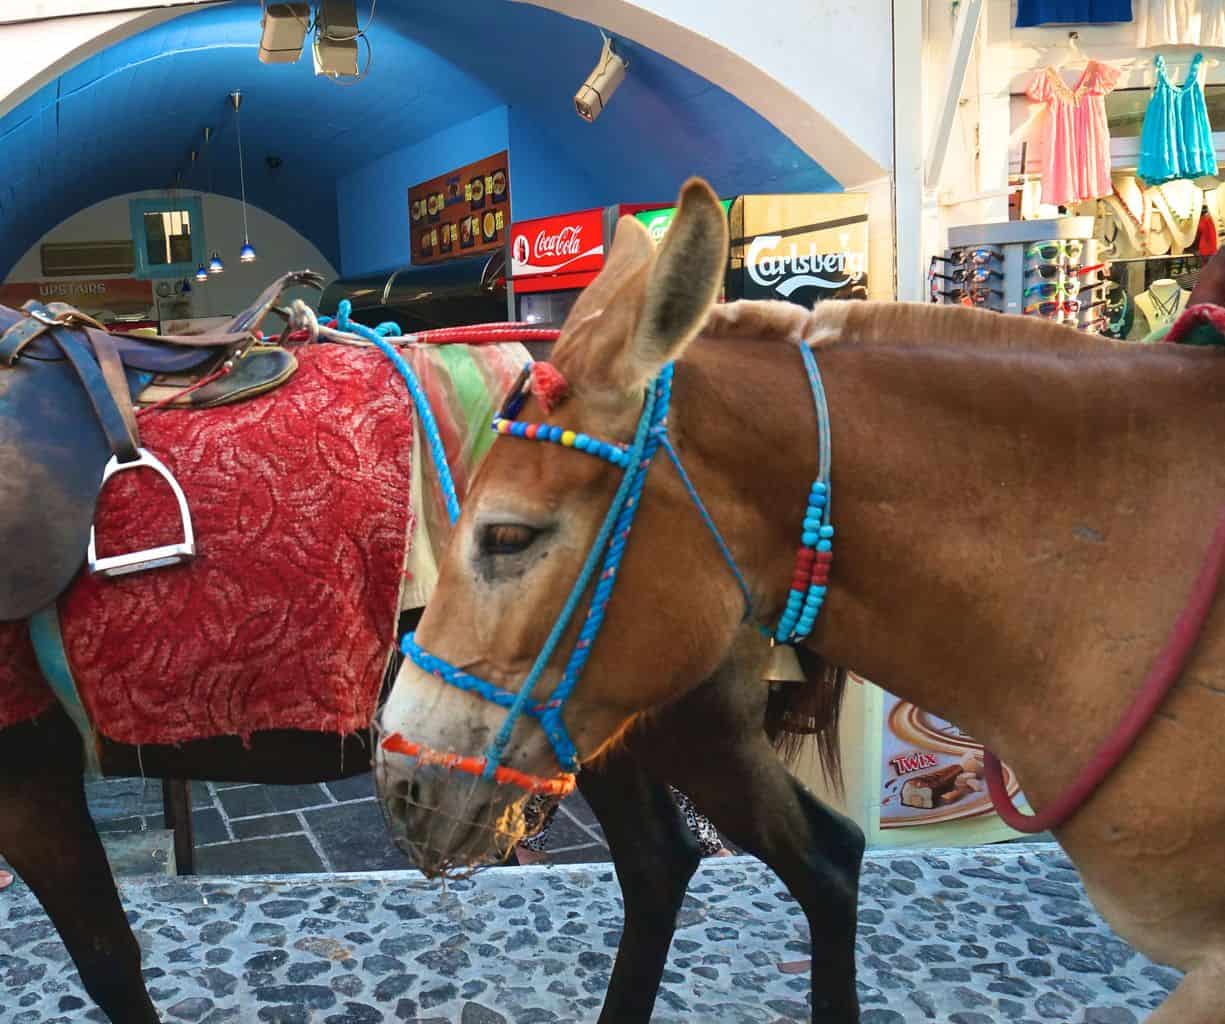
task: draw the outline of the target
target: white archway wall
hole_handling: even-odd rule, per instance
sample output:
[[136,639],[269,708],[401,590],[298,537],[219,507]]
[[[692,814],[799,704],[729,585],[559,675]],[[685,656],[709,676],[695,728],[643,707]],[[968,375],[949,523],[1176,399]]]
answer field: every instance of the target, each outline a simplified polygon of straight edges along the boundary
[[39,19],[35,11],[23,8],[21,21],[6,23],[5,17],[0,19],[0,118],[5,115],[59,74],[100,50],[187,12],[194,8],[181,6],[103,13],[73,13],[73,9],[83,12],[96,8],[96,4],[60,3],[49,31],[48,14]]
[[[311,269],[323,274],[329,282],[337,276],[336,271],[313,244],[285,222],[261,210],[248,206],[249,235],[259,254],[256,263],[240,264],[238,257],[243,235],[241,203],[228,197],[208,194],[202,196],[205,240],[209,250],[221,253],[226,272],[197,287],[193,279],[189,300],[191,317],[227,316],[241,311],[274,279],[290,270]],[[75,214],[47,233],[12,267],[4,283],[61,280],[82,280],[78,278],[49,278],[41,274],[40,245],[49,242],[111,241],[131,238],[129,200],[143,198],[166,199],[166,192],[136,192],[106,199]],[[319,295],[312,291],[302,295],[316,303]]]
[[625,0],[517,0],[584,20],[639,43],[704,76],[765,117],[848,189],[868,186],[892,168],[892,104],[891,0],[760,0],[731,12],[727,5],[701,0],[652,0],[636,3]]

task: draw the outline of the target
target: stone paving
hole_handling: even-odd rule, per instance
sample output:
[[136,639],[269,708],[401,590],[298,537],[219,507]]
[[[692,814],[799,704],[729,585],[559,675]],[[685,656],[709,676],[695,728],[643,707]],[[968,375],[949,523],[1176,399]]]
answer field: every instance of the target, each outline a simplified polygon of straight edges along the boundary
[[[191,784],[197,872],[201,874],[284,874],[302,872],[348,872],[405,869],[409,862],[391,843],[375,799],[373,778],[369,773],[332,783],[282,786],[195,782]],[[161,786],[158,780],[110,779],[87,784],[91,812],[103,837],[161,829],[163,824]],[[592,812],[577,792],[564,802],[549,837],[549,857],[555,863],[586,863],[610,860],[606,844]]]
[[[276,878],[124,879],[121,890],[143,949],[150,990],[168,1022],[317,1024],[526,1024],[597,1019],[622,921],[616,880],[606,865],[552,865],[491,871],[441,887],[412,872],[338,876],[293,875]],[[1177,983],[1177,972],[1151,964],[1112,935],[1086,902],[1073,868],[1056,847],[1032,846],[869,854],[863,878],[858,953],[864,1024],[1000,1024],[1136,1024]],[[764,866],[746,857],[706,860],[689,889],[654,1020],[674,1024],[776,1024],[807,1019],[807,928],[798,907]],[[29,892],[19,885],[0,898],[0,1019],[6,1024],[66,1024],[103,1018],[86,1003],[73,968]]]

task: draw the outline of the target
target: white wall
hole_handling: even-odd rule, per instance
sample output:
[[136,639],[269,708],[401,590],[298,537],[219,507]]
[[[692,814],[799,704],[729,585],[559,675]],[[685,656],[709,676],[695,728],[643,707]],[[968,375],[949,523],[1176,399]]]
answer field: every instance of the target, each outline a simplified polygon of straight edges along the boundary
[[[161,7],[162,0],[154,0],[145,6],[156,9],[57,17],[52,32],[45,21],[27,20],[39,17],[38,10],[55,7],[46,17],[65,14],[67,6],[83,10],[98,10],[98,4],[53,4],[51,0],[0,0],[4,12],[0,17],[0,118],[6,114],[57,75],[102,49],[190,10],[189,6]],[[22,20],[8,24],[18,13]]]
[[[337,273],[315,246],[286,223],[258,209],[248,206],[250,236],[259,258],[254,264],[241,264],[238,258],[243,236],[241,204],[231,198],[209,194],[203,197],[204,236],[209,252],[219,251],[226,268],[223,274],[211,277],[207,284],[197,285],[193,278],[187,315],[198,317],[228,315],[241,311],[274,279],[291,270],[312,269],[322,274],[330,281]],[[5,283],[56,280],[42,276],[39,245],[48,242],[106,241],[131,238],[129,200],[136,198],[165,198],[165,192],[141,192],[108,199],[77,213],[46,234],[13,266]],[[303,296],[317,300],[316,292]],[[191,191],[183,196],[200,195]]]

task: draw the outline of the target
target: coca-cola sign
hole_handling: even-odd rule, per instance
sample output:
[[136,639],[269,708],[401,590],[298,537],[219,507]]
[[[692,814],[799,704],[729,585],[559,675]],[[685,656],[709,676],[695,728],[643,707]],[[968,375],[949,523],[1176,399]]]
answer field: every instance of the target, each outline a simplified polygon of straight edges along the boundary
[[511,276],[515,279],[545,275],[591,275],[599,271],[603,263],[604,248],[602,211],[598,209],[511,224]]

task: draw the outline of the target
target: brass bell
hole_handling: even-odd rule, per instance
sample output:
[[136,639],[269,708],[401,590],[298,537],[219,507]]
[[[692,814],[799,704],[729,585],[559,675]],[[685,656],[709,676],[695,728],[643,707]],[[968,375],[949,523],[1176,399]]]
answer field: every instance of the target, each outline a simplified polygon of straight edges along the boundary
[[772,683],[781,682],[804,682],[807,678],[803,671],[794,647],[788,644],[776,644],[771,645],[770,652],[763,675],[764,681]]

